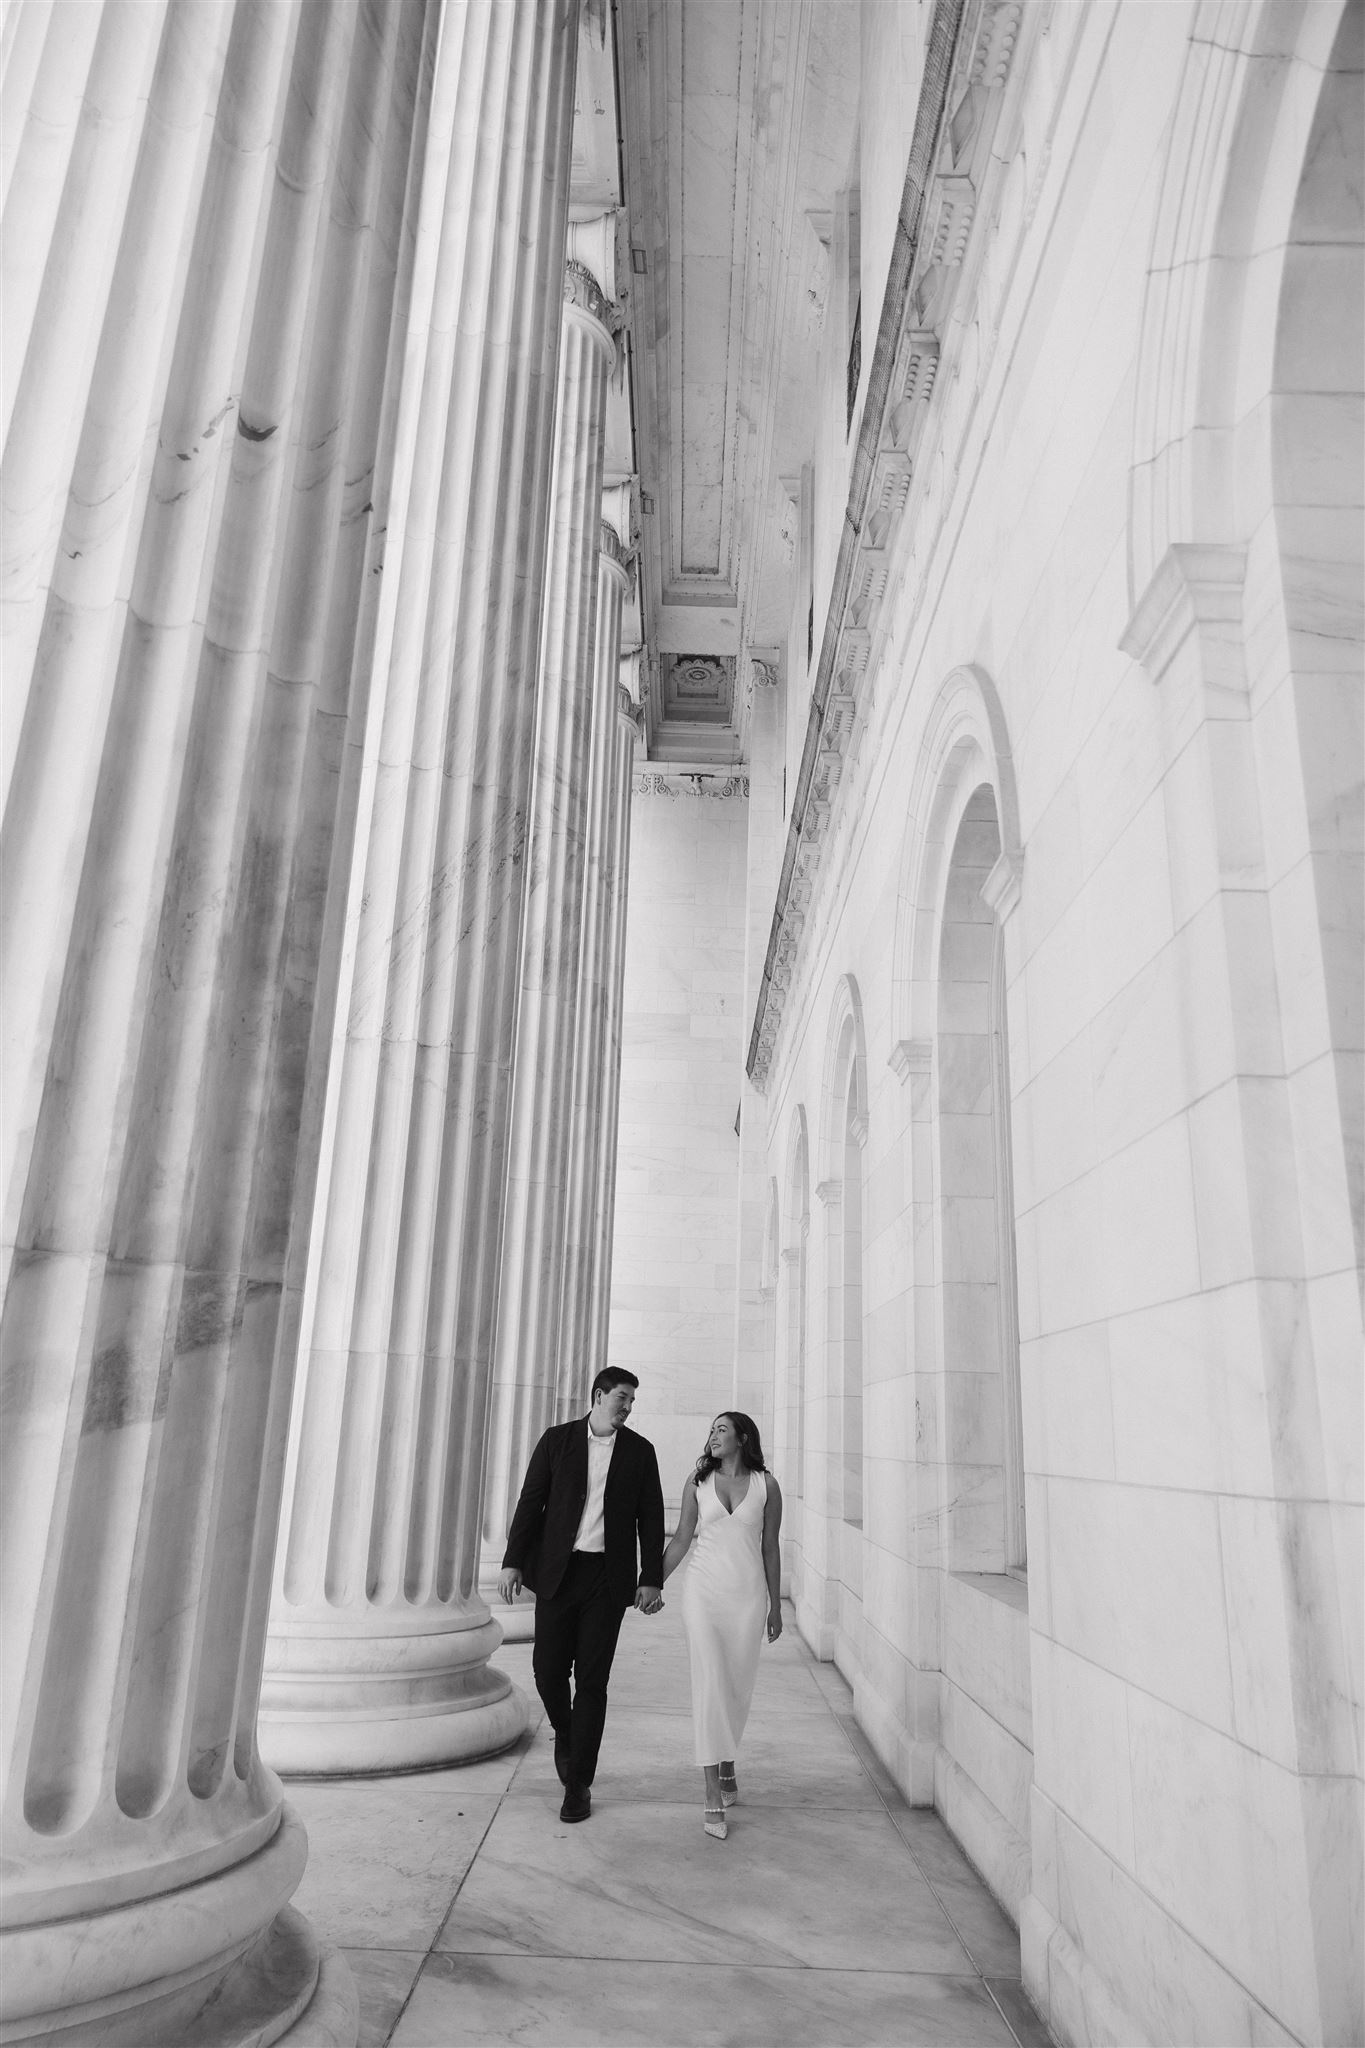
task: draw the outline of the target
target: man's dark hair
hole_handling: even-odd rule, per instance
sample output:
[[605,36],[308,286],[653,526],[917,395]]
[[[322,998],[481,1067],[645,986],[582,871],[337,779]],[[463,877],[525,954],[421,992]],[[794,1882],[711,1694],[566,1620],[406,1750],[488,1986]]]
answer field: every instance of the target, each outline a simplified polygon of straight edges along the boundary
[[638,1388],[639,1382],[636,1375],[623,1367],[607,1367],[598,1373],[592,1383],[591,1397],[594,1401],[599,1391],[609,1391],[621,1385],[627,1385],[633,1388]]

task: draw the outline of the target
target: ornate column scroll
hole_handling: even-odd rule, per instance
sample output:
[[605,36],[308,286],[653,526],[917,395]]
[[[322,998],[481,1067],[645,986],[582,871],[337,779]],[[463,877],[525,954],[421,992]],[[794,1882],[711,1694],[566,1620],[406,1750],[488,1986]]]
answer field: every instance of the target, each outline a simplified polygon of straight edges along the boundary
[[281,1769],[375,1772],[469,1758],[505,1747],[524,1726],[525,1702],[488,1662],[500,1635],[476,1589],[484,1455],[508,1165],[511,1059],[522,926],[570,156],[578,0],[472,0],[445,10],[426,149],[409,358],[397,436],[403,471],[374,663],[381,702],[366,743],[360,823],[349,887],[339,1029],[331,1063],[324,1153],[262,1705],[262,1740]]

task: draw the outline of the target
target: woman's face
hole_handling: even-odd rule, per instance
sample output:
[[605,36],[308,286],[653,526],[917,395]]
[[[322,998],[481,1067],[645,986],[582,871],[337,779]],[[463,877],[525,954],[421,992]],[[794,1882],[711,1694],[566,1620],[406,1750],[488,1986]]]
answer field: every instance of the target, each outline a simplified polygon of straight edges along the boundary
[[712,1456],[723,1459],[726,1455],[739,1449],[739,1436],[729,1416],[721,1415],[713,1422],[708,1440],[708,1450]]

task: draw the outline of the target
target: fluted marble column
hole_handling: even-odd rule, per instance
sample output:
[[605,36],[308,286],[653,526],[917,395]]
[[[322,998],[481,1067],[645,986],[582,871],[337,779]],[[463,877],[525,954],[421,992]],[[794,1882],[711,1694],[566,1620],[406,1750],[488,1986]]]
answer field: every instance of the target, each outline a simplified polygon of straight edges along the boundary
[[[736,1310],[733,1397],[736,1408],[753,1416],[766,1435],[775,1423],[774,1386],[776,1334],[774,1271],[777,1244],[767,1235],[775,1225],[769,1201],[767,1106],[763,1094],[745,1074],[740,1083],[740,1138],[736,1246]],[[750,789],[747,818],[744,990],[743,1013],[747,1025],[752,1020],[761,980],[784,843],[782,768],[785,744],[780,671],[775,649],[763,655],[746,657],[751,693],[748,748]]]
[[[530,845],[530,874],[514,1069],[510,1185],[501,1280],[484,1513],[483,1584],[492,1597],[507,1528],[530,1449],[553,1415],[558,1325],[568,1207],[567,1173],[573,1070],[586,908],[587,837],[594,717],[601,505],[607,381],[614,352],[606,299],[587,268],[571,260],[566,270],[550,552]],[[529,1632],[529,1604],[509,1608],[494,1599],[495,1614],[506,1635],[522,1640]]]
[[619,681],[619,599],[617,613],[617,659],[609,672],[617,687],[605,693],[595,832],[589,866],[591,941],[585,960],[585,988],[575,1080],[571,1158],[572,1218],[561,1319],[557,1409],[562,1420],[584,1408],[593,1377],[605,1363],[615,1179],[630,812],[634,750],[642,715],[632,695]]
[[5,1276],[0,1491],[4,1679],[0,2016],[5,2038],[108,2048],[355,2040],[354,1988],[288,1903],[303,1868],[306,1838],[256,1749],[256,1706],[304,1247],[288,1226],[317,1166],[318,1105],[304,1078],[310,1040],[326,1015],[326,875],[355,798],[343,740],[364,706],[369,631],[390,472],[384,395],[408,286],[400,232],[410,156],[421,123],[433,10],[171,5],[11,9],[6,21],[4,582],[7,607],[3,879]]
[[290,1771],[381,1771],[468,1758],[505,1747],[524,1726],[525,1701],[488,1661],[500,1637],[476,1586],[495,1306],[507,1182],[511,1060],[523,908],[570,157],[577,0],[475,0],[445,9],[427,141],[404,407],[397,431],[402,474],[374,662],[383,705],[371,724],[347,910],[345,960],[262,1702],[261,1738],[270,1759]]

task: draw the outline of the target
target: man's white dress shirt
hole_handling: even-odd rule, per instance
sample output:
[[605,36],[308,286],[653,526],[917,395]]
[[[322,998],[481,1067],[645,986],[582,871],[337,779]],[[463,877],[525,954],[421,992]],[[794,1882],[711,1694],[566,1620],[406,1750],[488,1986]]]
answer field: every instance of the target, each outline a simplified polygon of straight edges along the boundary
[[605,1436],[596,1434],[588,1422],[588,1490],[574,1545],[574,1550],[602,1554],[605,1549],[604,1513],[604,1498],[607,1475],[616,1439],[616,1430]]

